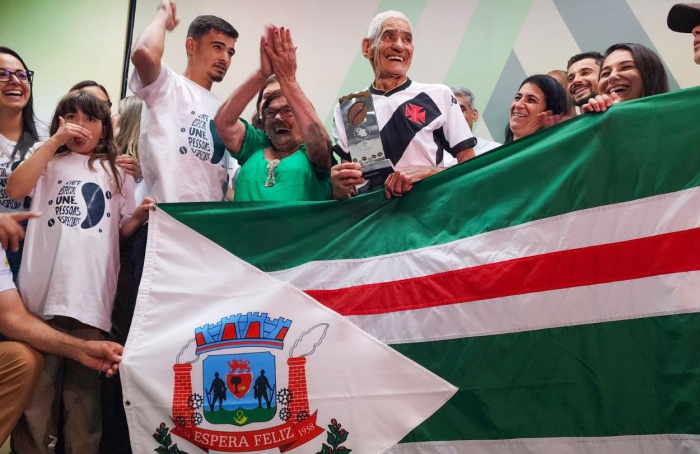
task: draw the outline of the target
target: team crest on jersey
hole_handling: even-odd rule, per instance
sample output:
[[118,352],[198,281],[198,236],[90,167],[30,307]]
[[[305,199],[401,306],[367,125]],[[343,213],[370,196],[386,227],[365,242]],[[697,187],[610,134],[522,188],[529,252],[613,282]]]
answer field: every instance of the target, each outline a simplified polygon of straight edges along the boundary
[[[282,317],[272,319],[267,313],[249,313],[226,316],[216,323],[195,327],[193,338],[184,346],[173,365],[174,381],[171,419],[175,426],[171,432],[164,422],[157,428],[154,437],[163,448],[171,449],[171,433],[203,449],[225,452],[248,452],[277,448],[282,452],[290,451],[314,439],[325,431],[316,424],[317,411],[309,400],[306,377],[318,371],[310,366],[313,354],[325,338],[329,325],[324,323],[311,327],[302,333],[289,347],[287,338],[293,321]],[[184,358],[193,345],[195,358],[187,362]],[[336,432],[345,431],[338,425]]]
[[419,125],[425,125],[426,119],[426,113],[425,109],[421,106],[416,104],[411,103],[407,103],[405,107],[405,116],[411,121]]

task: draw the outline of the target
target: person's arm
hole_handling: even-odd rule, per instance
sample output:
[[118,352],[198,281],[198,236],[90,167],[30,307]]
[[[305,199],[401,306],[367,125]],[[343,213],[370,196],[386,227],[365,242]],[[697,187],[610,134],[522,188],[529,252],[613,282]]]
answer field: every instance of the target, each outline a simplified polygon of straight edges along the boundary
[[27,311],[16,289],[13,288],[0,292],[0,332],[9,339],[25,342],[37,350],[47,353],[65,357],[75,360],[86,366],[106,373],[108,377],[117,372],[123,350],[122,346],[113,342],[103,341],[85,341],[58,331],[50,327],[40,319]]
[[218,109],[214,119],[215,126],[220,137],[227,150],[234,154],[239,154],[245,137],[245,127],[239,120],[240,116],[245,108],[263,87],[268,78],[272,73],[272,69],[268,58],[263,49],[266,37],[262,36],[260,46],[260,68],[251,74],[229,97]]
[[471,146],[470,148],[466,148],[456,153],[456,156],[458,163],[461,163],[475,157],[475,153],[473,148]]
[[87,140],[92,139],[92,134],[86,128],[74,123],[68,123],[61,117],[59,117],[59,127],[56,133],[51,137],[28,158],[12,172],[7,182],[6,193],[11,199],[19,201],[28,195],[36,185],[41,176],[57,150],[67,142],[70,138],[77,137]]
[[154,211],[156,208],[156,200],[147,196],[134,211],[130,218],[126,220],[119,230],[119,236],[122,241],[129,238],[148,220],[150,211]]
[[24,228],[18,223],[41,215],[37,212],[15,212],[13,213],[0,213],[0,243],[3,249],[7,250],[18,251],[20,242],[24,238],[25,234]]
[[134,157],[130,155],[126,154],[116,156],[116,164],[123,169],[126,173],[134,178],[134,180],[139,180],[142,176],[142,172],[138,160]]
[[143,86],[149,85],[157,79],[161,70],[161,62],[164,50],[164,44],[166,31],[171,31],[180,23],[176,16],[176,7],[175,3],[169,0],[162,0],[154,18],[144,30],[138,40],[131,55],[131,59],[142,82]]
[[571,118],[567,113],[555,114],[551,110],[547,110],[536,115],[540,122],[541,129],[549,127]]
[[315,165],[323,169],[330,169],[332,164],[330,137],[325,129],[312,104],[299,85],[296,79],[297,64],[296,59],[296,49],[292,41],[290,30],[283,28],[268,29],[268,38],[264,49],[270,60],[281,89],[294,114],[295,119],[301,131],[302,139],[305,144],[309,158]]

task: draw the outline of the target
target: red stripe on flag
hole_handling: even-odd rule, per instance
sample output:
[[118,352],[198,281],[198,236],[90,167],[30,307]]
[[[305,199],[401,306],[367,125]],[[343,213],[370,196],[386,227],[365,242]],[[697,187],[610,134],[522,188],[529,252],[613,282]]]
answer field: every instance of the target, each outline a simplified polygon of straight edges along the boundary
[[627,280],[700,269],[700,228],[692,229],[633,240],[556,252],[510,260],[421,277],[376,284],[363,285],[333,290],[306,290],[308,294],[330,308],[344,315],[365,315],[424,308],[508,296]]

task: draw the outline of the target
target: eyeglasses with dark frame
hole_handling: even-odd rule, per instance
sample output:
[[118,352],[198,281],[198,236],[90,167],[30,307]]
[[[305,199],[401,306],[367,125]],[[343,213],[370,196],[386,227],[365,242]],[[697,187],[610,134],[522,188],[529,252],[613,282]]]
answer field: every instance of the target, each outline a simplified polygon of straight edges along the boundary
[[30,70],[26,70],[22,69],[13,71],[5,68],[0,68],[0,82],[6,82],[10,81],[12,74],[17,78],[19,82],[26,84],[32,83],[33,79],[34,72]]
[[273,107],[268,107],[263,110],[263,116],[267,119],[271,119],[275,118],[278,112],[279,112],[281,116],[285,117],[289,117],[293,115],[292,109],[287,105],[285,105],[278,109]]

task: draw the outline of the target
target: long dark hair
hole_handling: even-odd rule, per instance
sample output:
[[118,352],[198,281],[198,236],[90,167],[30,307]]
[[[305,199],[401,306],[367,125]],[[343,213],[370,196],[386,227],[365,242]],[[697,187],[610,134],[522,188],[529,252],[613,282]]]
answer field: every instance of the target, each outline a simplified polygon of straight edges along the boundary
[[635,65],[641,76],[643,89],[642,97],[665,93],[669,91],[669,87],[667,74],[662,62],[658,55],[650,49],[638,43],[619,43],[611,46],[605,51],[604,60],[613,52],[617,50],[628,50],[632,55]]
[[[79,91],[71,91],[60,100],[57,107],[51,123],[50,134],[52,136],[56,133],[59,127],[59,117],[64,117],[69,113],[76,113],[79,109],[85,114],[98,118],[102,123],[105,133],[105,137],[99,141],[97,146],[89,158],[88,163],[90,170],[94,170],[93,162],[99,160],[104,170],[113,176],[117,185],[117,192],[120,192],[122,187],[122,180],[116,165],[117,149],[114,141],[113,130],[109,110],[105,102],[100,100],[91,94]],[[63,145],[56,150],[56,155],[68,154],[71,150],[65,145]],[[109,165],[109,169],[105,166],[105,162]]]
[[[22,109],[22,133],[13,150],[11,157],[11,162],[14,162],[15,158],[19,157],[18,162],[24,160],[27,152],[39,139],[35,123],[36,119],[34,114],[33,103],[33,86],[30,82],[30,96],[27,103]],[[24,61],[16,52],[9,48],[0,46],[0,53],[11,55],[20,61],[25,70],[29,69]]]
[[[567,112],[567,102],[566,93],[561,85],[553,78],[547,75],[537,74],[526,78],[521,84],[519,89],[523,87],[526,83],[531,83],[535,85],[543,92],[545,99],[545,110],[550,111],[555,115],[562,114]],[[505,131],[505,143],[512,142],[515,138],[508,122]]]

